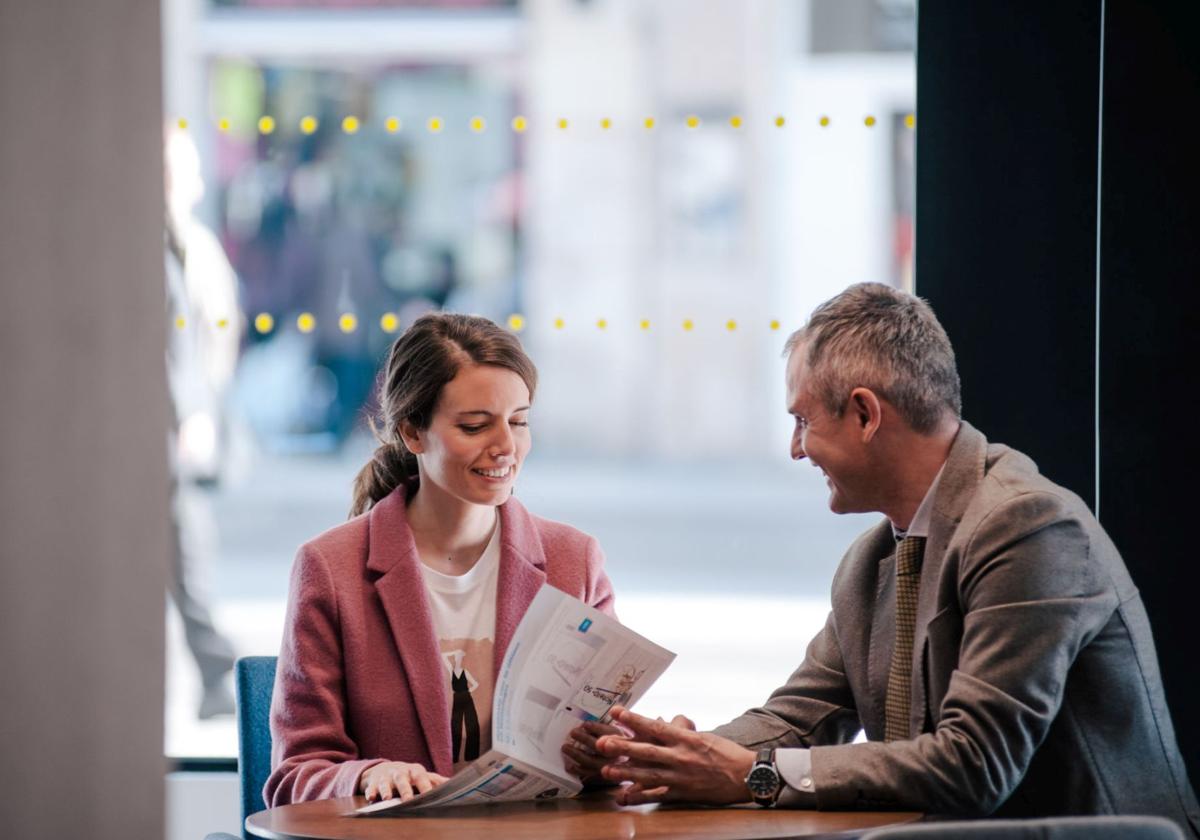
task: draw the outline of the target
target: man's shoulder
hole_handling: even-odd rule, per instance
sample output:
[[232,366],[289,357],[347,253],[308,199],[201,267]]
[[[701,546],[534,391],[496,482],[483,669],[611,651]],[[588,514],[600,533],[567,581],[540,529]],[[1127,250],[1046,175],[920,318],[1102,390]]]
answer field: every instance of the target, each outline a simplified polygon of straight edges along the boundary
[[1010,518],[1019,520],[1027,518],[1036,511],[1038,521],[1077,520],[1088,528],[1098,524],[1087,505],[1078,494],[1041,474],[1035,462],[1027,455],[1004,444],[988,444],[983,475],[964,511],[961,522],[966,529],[972,529],[986,520]]

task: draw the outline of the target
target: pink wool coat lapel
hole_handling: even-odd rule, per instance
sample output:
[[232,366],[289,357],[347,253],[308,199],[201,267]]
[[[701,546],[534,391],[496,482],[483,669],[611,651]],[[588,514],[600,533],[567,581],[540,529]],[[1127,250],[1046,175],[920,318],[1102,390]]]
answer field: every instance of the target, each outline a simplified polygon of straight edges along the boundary
[[497,587],[496,621],[494,637],[494,674],[498,677],[501,672],[501,663],[517,627],[533,599],[547,578],[545,571],[546,559],[534,524],[528,512],[513,499],[499,508],[501,520],[501,551],[499,577]]
[[[393,494],[371,510],[368,570],[381,574],[375,585],[414,694],[423,734],[437,773],[448,776],[453,774],[448,693],[441,658],[414,538],[406,518],[405,505],[399,494]],[[523,615],[546,579],[544,554],[532,519],[522,506],[511,502],[501,507],[501,552],[497,591],[494,649],[494,673],[499,675],[501,661]]]
[[453,775],[449,710],[449,703],[431,611],[422,577],[414,538],[406,520],[404,498],[394,492],[370,511],[368,570],[380,574],[374,585],[388,622],[412,691],[424,738],[436,772],[448,776]]

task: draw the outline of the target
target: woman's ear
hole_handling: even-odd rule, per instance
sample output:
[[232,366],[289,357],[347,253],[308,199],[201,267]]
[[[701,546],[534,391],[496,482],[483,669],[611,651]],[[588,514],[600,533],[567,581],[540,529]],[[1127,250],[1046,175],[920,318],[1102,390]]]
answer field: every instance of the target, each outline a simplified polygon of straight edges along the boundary
[[398,424],[398,432],[400,437],[408,451],[414,454],[420,454],[423,450],[423,445],[421,433],[411,421],[403,420]]

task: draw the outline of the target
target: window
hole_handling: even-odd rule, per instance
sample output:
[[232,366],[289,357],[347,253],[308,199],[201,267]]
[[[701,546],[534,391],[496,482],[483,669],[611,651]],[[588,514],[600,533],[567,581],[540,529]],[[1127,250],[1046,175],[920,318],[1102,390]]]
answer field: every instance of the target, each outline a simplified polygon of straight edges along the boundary
[[[190,17],[168,3],[168,114],[185,119],[207,189],[193,213],[213,233],[235,274],[242,329],[220,429],[221,463],[216,486],[188,488],[218,545],[207,562],[214,618],[241,654],[277,652],[290,564],[297,545],[346,518],[350,481],[372,450],[361,419],[377,367],[394,334],[427,306],[478,312],[518,330],[543,376],[533,414],[534,451],[517,492],[529,509],[596,534],[605,550],[622,620],[680,655],[642,706],[652,714],[686,713],[710,727],[760,701],[791,672],[824,619],[832,571],[851,540],[872,518],[833,516],[818,472],[787,459],[790,424],[783,400],[782,342],[816,304],[857,280],[911,283],[914,78],[912,49],[889,43],[835,52],[817,48],[818,4],[714,2],[699,16],[685,0],[626,3],[593,1],[486,5],[488,9],[364,7],[359,3],[263,9],[221,2]],[[196,721],[199,678],[174,623],[170,648],[167,753],[173,756],[232,755],[236,749],[232,718]]]

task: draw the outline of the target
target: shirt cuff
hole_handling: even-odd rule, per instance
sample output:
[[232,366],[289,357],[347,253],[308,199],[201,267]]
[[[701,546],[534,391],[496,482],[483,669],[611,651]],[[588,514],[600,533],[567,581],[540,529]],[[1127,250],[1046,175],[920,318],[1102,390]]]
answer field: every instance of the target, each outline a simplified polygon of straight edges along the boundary
[[776,803],[777,807],[816,809],[817,800],[812,772],[811,750],[804,748],[784,748],[775,750],[775,762],[777,771],[785,784]]

